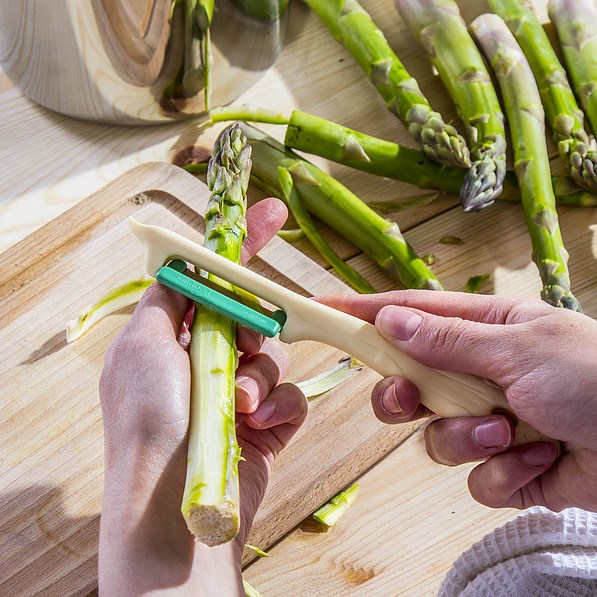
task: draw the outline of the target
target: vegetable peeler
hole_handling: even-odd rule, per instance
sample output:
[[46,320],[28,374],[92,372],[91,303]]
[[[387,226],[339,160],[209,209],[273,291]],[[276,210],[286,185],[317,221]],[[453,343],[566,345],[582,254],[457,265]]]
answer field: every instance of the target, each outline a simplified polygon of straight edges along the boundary
[[[165,285],[183,294],[192,300],[215,310],[269,337],[279,336],[280,340],[286,343],[308,340],[330,345],[353,356],[383,376],[404,376],[418,386],[422,403],[440,417],[483,416],[494,412],[511,413],[502,390],[491,382],[475,376],[432,369],[419,363],[383,339],[372,324],[302,296],[246,268],[228,260],[177,233],[159,226],[142,224],[129,217],[130,227],[145,246],[145,265],[147,273]],[[188,269],[188,262],[275,306],[277,310],[260,312],[242,303],[230,292],[202,278]],[[523,421],[518,421],[516,428],[516,444],[547,439]]]

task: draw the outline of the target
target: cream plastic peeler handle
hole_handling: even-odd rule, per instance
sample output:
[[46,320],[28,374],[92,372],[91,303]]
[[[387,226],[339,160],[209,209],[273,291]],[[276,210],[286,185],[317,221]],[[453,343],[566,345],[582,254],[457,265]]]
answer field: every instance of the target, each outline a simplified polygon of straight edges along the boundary
[[[478,377],[432,369],[419,363],[383,339],[372,324],[301,296],[278,284],[228,260],[176,233],[162,227],[142,224],[129,217],[130,227],[145,246],[147,274],[154,276],[167,260],[177,258],[185,260],[273,304],[286,312],[287,319],[280,335],[281,340],[288,343],[304,340],[318,341],[335,347],[355,357],[384,377],[399,375],[410,379],[420,390],[422,403],[441,417],[474,416],[489,415],[497,409],[510,412],[509,406],[501,389]],[[547,439],[523,422],[519,422],[516,429],[516,444]]]

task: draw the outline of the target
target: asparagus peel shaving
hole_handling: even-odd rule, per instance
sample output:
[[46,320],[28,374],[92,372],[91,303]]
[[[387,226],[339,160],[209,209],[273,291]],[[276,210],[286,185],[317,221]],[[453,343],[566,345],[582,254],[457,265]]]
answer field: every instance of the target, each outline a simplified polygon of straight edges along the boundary
[[[239,119],[270,124],[287,124],[284,142],[286,147],[325,158],[358,170],[412,184],[420,188],[440,190],[458,195],[466,174],[464,170],[441,165],[429,159],[423,152],[362,133],[328,120],[297,110],[286,116],[254,106],[244,106],[214,109],[210,111],[214,121],[225,121]],[[557,200],[559,204],[590,207],[597,205],[597,194],[579,188],[568,177],[551,176]],[[513,201],[520,200],[520,193],[514,173],[506,173],[500,199]],[[190,172],[201,173],[205,171],[205,164],[189,164],[183,168]],[[279,192],[253,177],[252,181],[265,191],[275,195]],[[370,206],[377,202],[368,202]]]
[[283,167],[278,167],[278,174],[279,183],[286,202],[291,212],[305,235],[322,256],[334,269],[344,279],[356,290],[361,293],[375,293],[376,291],[357,271],[341,259],[333,250],[321,235],[315,226],[308,212],[304,207],[297,191],[290,171]]
[[452,0],[395,0],[398,10],[413,36],[417,38],[428,55],[455,103],[468,134],[472,166],[467,173],[459,195],[465,211],[474,211],[482,209],[491,204],[501,193],[506,170],[506,141],[503,116],[498,98],[483,60],[459,12],[458,5]]
[[145,291],[154,281],[153,279],[135,279],[110,290],[101,296],[98,300],[84,308],[77,317],[67,322],[66,329],[66,340],[68,344],[79,338],[91,327],[100,320],[109,315],[121,309],[134,304],[138,302]]
[[407,71],[392,49],[381,31],[375,24],[369,15],[356,0],[305,0],[306,4],[314,11],[336,39],[342,42],[358,63],[386,102],[388,109],[399,117],[415,140],[420,144],[427,155],[433,160],[457,167],[466,168],[470,166],[469,152],[465,141],[453,126],[446,124],[440,114],[433,110],[414,79]]
[[[584,127],[584,114],[579,107],[564,70],[543,28],[532,10],[524,0],[489,0],[489,7],[504,20],[514,35],[526,57],[534,74],[548,121],[551,127],[556,145],[571,177],[577,185],[593,191],[597,190],[597,146],[594,138],[587,133]],[[597,35],[597,24],[595,30]]]
[[245,594],[246,597],[262,597],[260,593],[245,580],[243,578],[243,587]]
[[555,25],[567,68],[577,95],[583,107],[593,133],[597,135],[597,3],[593,0],[550,0],[548,7],[550,19]]
[[285,200],[279,181],[279,167],[287,169],[291,174],[293,184],[306,210],[334,229],[357,246],[395,280],[406,288],[423,288],[441,290],[440,282],[405,240],[397,224],[384,219],[372,210],[338,181],[255,127],[241,123],[241,128],[252,148],[253,167],[252,172],[259,185],[278,198]]
[[[212,546],[227,542],[236,536],[239,526],[239,507],[238,462],[240,458],[240,449],[236,440],[234,403],[237,354],[235,343],[236,327],[233,321],[212,311],[197,306],[191,330],[190,358],[191,364],[191,414],[189,432],[187,473],[181,509],[189,529],[197,540]],[[246,236],[246,193],[251,167],[251,149],[237,124],[231,125],[222,132],[215,143],[208,169],[207,181],[212,194],[205,213],[206,228],[205,247],[235,262],[240,263],[242,243]],[[231,290],[230,285],[210,275],[209,278]]]
[[340,385],[362,370],[363,364],[359,361],[351,356],[347,356],[340,361],[335,367],[327,371],[321,373],[311,378],[295,384],[303,393],[307,399],[313,398],[321,395]]
[[533,249],[532,257],[538,267],[543,286],[540,297],[550,305],[581,311],[580,304],[570,291],[570,281],[567,265],[568,255],[561,237],[553,190],[549,175],[549,161],[545,137],[545,120],[540,95],[529,64],[512,34],[504,22],[497,15],[487,14],[477,18],[470,26],[494,70],[501,89],[512,138],[516,174],[521,188],[522,204]]
[[328,502],[322,506],[313,513],[313,518],[317,521],[329,527],[334,526],[356,499],[359,487],[359,483],[355,483],[337,494]]

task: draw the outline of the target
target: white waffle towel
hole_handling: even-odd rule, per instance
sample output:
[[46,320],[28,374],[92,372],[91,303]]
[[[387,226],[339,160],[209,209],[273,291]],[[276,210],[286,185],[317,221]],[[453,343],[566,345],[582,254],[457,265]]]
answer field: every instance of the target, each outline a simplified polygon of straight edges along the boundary
[[597,514],[573,508],[557,513],[535,506],[496,530],[474,545],[458,559],[448,573],[440,589],[439,597],[597,597]]

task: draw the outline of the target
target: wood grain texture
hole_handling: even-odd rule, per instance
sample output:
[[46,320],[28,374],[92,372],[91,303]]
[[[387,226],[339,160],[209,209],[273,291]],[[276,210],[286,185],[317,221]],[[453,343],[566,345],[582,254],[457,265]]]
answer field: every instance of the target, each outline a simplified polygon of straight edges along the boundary
[[[148,164],[128,173],[0,256],[0,312],[0,385],[2,389],[0,451],[0,553],[0,594],[7,597],[27,595],[75,595],[87,593],[95,584],[98,520],[101,502],[103,443],[97,387],[106,347],[130,314],[131,308],[103,320],[77,342],[66,345],[64,324],[100,292],[143,274],[144,251],[129,229],[125,218],[133,214],[139,221],[163,225],[196,240],[209,194],[208,188],[177,167],[164,164]],[[307,423],[276,463],[266,496],[252,529],[251,542],[268,547],[323,502],[389,452],[412,432],[414,426],[394,427],[384,426],[374,418],[369,405],[369,388],[379,377],[371,371],[362,371],[348,387],[340,387],[312,405]],[[303,294],[348,292],[345,286],[289,245],[275,237],[250,267]],[[293,365],[287,379],[298,382],[334,365],[343,354],[328,347],[302,341],[289,348]]]
[[459,555],[470,547],[472,533],[479,539],[485,534],[516,515],[514,510],[490,510],[473,501],[466,488],[465,476],[473,466],[446,468],[431,462],[426,455],[422,434],[417,432],[359,479],[359,492],[356,500],[336,526],[326,531],[311,521],[305,521],[281,542],[269,550],[270,557],[257,560],[244,571],[245,578],[266,597],[296,596],[305,594],[326,596],[414,597],[435,597],[445,572]]

